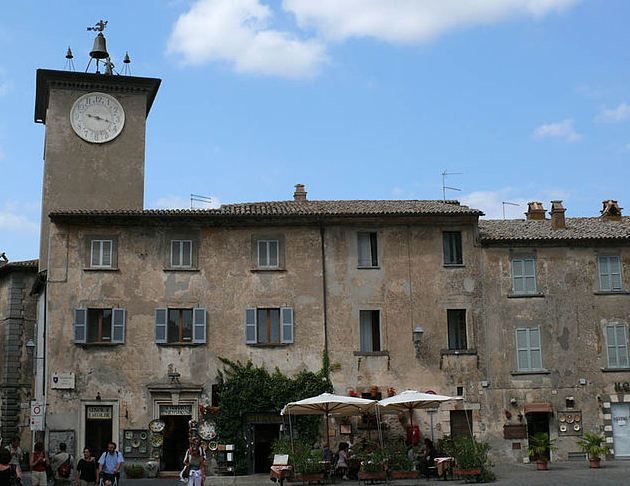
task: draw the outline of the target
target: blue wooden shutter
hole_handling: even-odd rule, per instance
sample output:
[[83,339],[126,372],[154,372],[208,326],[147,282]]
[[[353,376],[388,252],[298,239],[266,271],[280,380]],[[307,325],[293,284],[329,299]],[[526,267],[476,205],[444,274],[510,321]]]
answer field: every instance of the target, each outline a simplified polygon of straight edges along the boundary
[[294,343],[294,337],[293,308],[285,307],[281,309],[281,343]]
[[123,344],[125,341],[125,309],[120,308],[116,308],[112,310],[112,337],[111,342],[117,344]]
[[246,344],[257,344],[257,333],[256,312],[256,308],[247,308],[245,311],[245,334]]
[[200,343],[198,344],[206,343],[206,318],[207,312],[205,308],[194,308],[193,311],[193,343]]
[[87,319],[87,309],[83,308],[74,309],[74,343],[87,343],[86,335],[87,327],[86,323]]
[[167,343],[167,308],[159,308],[155,310],[155,343]]

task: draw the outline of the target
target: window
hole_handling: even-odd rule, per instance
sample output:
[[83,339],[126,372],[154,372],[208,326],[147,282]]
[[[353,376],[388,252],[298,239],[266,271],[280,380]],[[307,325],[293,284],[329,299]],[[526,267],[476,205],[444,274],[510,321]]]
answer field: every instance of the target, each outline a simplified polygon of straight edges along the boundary
[[279,240],[257,240],[257,264],[258,268],[279,268]]
[[124,344],[126,314],[124,309],[114,308],[80,308],[74,310],[74,339],[75,343],[113,344]]
[[625,324],[612,324],[606,326],[606,340],[608,355],[608,368],[628,368],[629,365],[626,328]]
[[247,308],[245,314],[245,335],[247,344],[261,344],[265,345],[276,344],[288,344],[294,341],[293,330],[294,324],[293,309],[288,307],[281,308]]
[[159,344],[202,344],[206,342],[206,308],[160,308],[155,310],[155,341]]
[[443,232],[443,245],[444,265],[463,265],[461,232],[457,231],[458,232]]
[[171,240],[171,253],[170,266],[174,268],[192,268],[192,240]]
[[472,410],[450,410],[450,421],[451,431],[450,436],[453,440],[462,437],[472,437],[473,427],[473,423]]
[[463,350],[467,349],[466,322],[466,310],[458,309],[447,309],[448,333],[448,350]]
[[613,292],[614,291],[622,291],[621,265],[619,256],[602,256],[598,257],[599,271],[600,290]]
[[527,257],[525,258],[516,258],[512,259],[512,270],[513,292],[515,294],[535,294],[537,291],[536,284],[535,261],[534,257]]
[[112,252],[113,244],[112,240],[91,240],[90,266],[93,268],[112,268]]
[[542,365],[541,343],[540,334],[540,327],[534,328],[522,328],[516,330],[517,364],[518,371],[527,371],[542,370]]
[[378,267],[377,235],[377,232],[360,232],[358,235],[358,267]]
[[376,352],[381,351],[380,324],[380,311],[376,310],[360,310],[360,352]]

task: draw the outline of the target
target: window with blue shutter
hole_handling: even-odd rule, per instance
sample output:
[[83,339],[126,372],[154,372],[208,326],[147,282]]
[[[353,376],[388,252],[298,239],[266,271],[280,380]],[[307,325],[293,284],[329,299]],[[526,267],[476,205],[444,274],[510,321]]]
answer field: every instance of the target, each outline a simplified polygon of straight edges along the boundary
[[281,308],[281,314],[282,326],[281,330],[282,334],[282,343],[286,344],[293,343],[294,339],[294,331],[293,312],[293,308]]
[[541,350],[540,327],[533,328],[521,328],[516,330],[516,339],[517,365],[518,371],[534,371],[542,369],[542,355]]
[[112,310],[112,333],[111,342],[114,344],[123,344],[125,341],[125,324],[126,316],[125,309],[117,308]]
[[608,356],[608,368],[628,368],[629,366],[628,350],[626,328],[625,324],[612,324],[606,326],[606,340]]
[[535,260],[532,256],[525,258],[516,258],[512,259],[512,275],[513,287],[512,289],[514,294],[535,294],[537,291],[536,281]]
[[257,333],[256,312],[256,308],[247,308],[245,312],[245,339],[247,344],[257,344]]
[[193,311],[193,343],[197,344],[201,344],[206,343],[206,320],[207,312],[205,308],[194,308]]
[[167,330],[167,308],[159,308],[155,310],[155,342],[159,344],[165,343],[167,342],[167,338],[166,334]]
[[86,343],[86,331],[87,309],[83,308],[74,309],[74,343]]
[[621,291],[623,290],[622,283],[620,256],[601,256],[598,259],[599,271],[600,290],[610,292]]

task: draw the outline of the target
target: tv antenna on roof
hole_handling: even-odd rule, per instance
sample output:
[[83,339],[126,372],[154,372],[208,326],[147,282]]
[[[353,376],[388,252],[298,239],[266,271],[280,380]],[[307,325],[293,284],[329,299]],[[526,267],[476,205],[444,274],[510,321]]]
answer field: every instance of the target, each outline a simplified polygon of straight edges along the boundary
[[[191,209],[199,209],[201,208],[195,208],[194,204],[195,202],[199,202],[205,205],[208,205],[205,207],[212,207],[212,204],[216,203],[215,202],[215,200],[211,197],[200,195],[194,194],[190,194],[190,199]],[[201,209],[204,209],[203,206]]]
[[520,206],[520,205],[515,203],[509,202],[504,201],[503,203],[502,201],[502,209],[503,217],[504,221],[506,219],[505,214],[505,207],[506,205],[515,206]]
[[446,169],[441,173],[442,177],[442,185],[443,199],[445,202],[446,198],[446,190],[461,191],[461,189],[453,187],[446,186],[446,177],[452,175],[461,175],[464,173],[458,173],[450,172]]

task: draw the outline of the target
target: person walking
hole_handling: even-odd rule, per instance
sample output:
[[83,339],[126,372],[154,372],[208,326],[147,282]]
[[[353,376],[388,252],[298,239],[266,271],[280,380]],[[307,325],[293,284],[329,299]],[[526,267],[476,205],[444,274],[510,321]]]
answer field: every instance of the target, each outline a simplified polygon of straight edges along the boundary
[[87,446],[83,451],[83,458],[78,461],[76,468],[77,473],[75,481],[77,486],[95,486],[97,475],[97,463],[95,459],[92,455],[90,450]]
[[16,436],[12,438],[12,439],[9,445],[6,446],[6,448],[10,454],[10,463],[18,472],[19,470],[20,478],[22,473],[20,464],[23,457],[23,451],[20,446],[20,438]]
[[112,484],[119,483],[120,475],[120,470],[124,462],[124,458],[121,452],[116,450],[116,443],[110,441],[107,446],[107,451],[101,455],[98,461],[99,466],[98,469],[98,476],[102,476],[105,483],[108,481]]
[[31,486],[47,486],[47,480],[48,480],[46,471],[49,461],[42,442],[37,442],[34,446],[34,451],[31,456],[29,463],[31,470]]
[[71,480],[70,478],[73,467],[72,462],[72,456],[68,453],[66,444],[62,442],[59,445],[59,451],[50,458],[51,466],[53,473],[55,486],[66,486],[70,484]]
[[13,486],[15,483],[20,484],[21,480],[21,471],[11,464],[11,454],[8,449],[2,449],[0,452],[0,486]]
[[204,482],[205,470],[205,462],[203,453],[198,443],[193,440],[191,446],[187,451],[184,460],[184,466],[188,468],[188,486],[202,486]]

